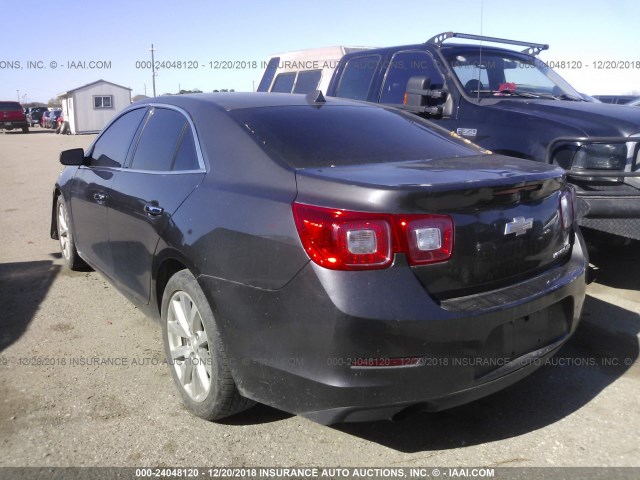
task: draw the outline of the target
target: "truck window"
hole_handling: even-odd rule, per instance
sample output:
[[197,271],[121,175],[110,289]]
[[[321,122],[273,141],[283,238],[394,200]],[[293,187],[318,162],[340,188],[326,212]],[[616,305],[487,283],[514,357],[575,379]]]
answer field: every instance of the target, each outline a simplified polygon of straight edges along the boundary
[[467,94],[477,94],[479,90],[491,89],[490,88],[486,65],[478,62],[474,63],[467,63],[466,58],[459,56],[456,59],[450,60],[454,71]]
[[380,103],[395,104],[402,104],[404,95],[409,78],[413,76],[430,76],[432,88],[443,88],[444,80],[433,59],[428,53],[421,51],[406,51],[397,53],[393,56],[386,74],[380,97]]
[[[540,60],[516,53],[488,52],[481,55],[477,52],[459,52],[447,58],[464,89],[469,94],[478,94],[484,97],[488,96],[501,95],[500,90],[504,84],[509,85],[514,85],[518,92],[522,93],[526,92],[535,95],[567,95],[572,97],[581,98],[580,94],[569,84]],[[524,95],[518,98],[529,98]]]
[[542,76],[534,66],[528,63],[515,60],[504,59],[504,71],[505,81],[517,84],[519,88],[526,89],[530,87],[550,92],[554,92],[555,85],[549,78]]
[[294,83],[296,74],[295,72],[279,74],[276,78],[272,88],[270,92],[283,93],[291,93],[293,88]]
[[368,95],[374,75],[381,60],[380,55],[368,55],[354,58],[348,61],[343,72],[338,86],[336,90],[336,96],[358,100],[367,100]]
[[310,70],[308,71],[299,71],[293,92],[293,93],[302,94],[306,94],[313,91],[317,89],[321,78],[322,72],[321,70]]
[[270,59],[264,73],[257,90],[259,92],[268,92],[278,67],[280,61],[280,57],[274,57]]

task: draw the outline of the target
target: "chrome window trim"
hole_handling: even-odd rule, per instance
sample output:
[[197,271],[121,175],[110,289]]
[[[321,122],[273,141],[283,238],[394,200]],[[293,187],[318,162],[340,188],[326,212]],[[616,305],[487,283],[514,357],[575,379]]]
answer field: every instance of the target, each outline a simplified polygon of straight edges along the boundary
[[121,167],[83,166],[86,168],[101,168],[113,171],[124,171],[140,173],[169,175],[167,174],[183,174],[206,173],[208,172],[203,156],[198,133],[190,116],[183,108],[167,104],[154,102],[141,105],[137,105],[132,108],[127,108],[109,122],[88,148],[85,152],[92,152],[97,141],[101,138],[103,133],[114,123],[125,114],[140,108],[164,108],[176,111],[183,115],[186,119],[191,129],[195,144],[198,161],[200,168],[195,170],[167,171],[136,169]]

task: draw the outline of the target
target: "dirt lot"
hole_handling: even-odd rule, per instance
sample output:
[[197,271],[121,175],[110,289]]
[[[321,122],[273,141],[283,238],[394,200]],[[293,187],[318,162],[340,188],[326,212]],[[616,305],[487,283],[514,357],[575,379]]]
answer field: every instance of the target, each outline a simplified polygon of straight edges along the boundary
[[[303,466],[640,466],[640,363],[637,356],[640,327],[640,244],[592,253],[592,280],[580,330],[554,361],[515,386],[475,403],[437,414],[417,414],[397,423],[384,422],[326,427],[261,405],[223,423],[209,423],[191,416],[182,408],[163,359],[160,329],[137,310],[97,273],[75,273],[64,270],[57,243],[49,238],[52,186],[61,167],[57,160],[60,149],[88,146],[93,136],[62,136],[33,129],[31,134],[0,133],[0,306],[0,466]],[[112,365],[88,365],[94,357],[112,359]]]

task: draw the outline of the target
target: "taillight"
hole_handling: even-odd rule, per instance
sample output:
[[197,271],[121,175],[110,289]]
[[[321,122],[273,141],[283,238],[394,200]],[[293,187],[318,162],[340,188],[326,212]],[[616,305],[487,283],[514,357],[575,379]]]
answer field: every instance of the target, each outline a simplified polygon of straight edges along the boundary
[[559,199],[560,205],[560,212],[562,224],[563,228],[566,230],[570,229],[573,223],[573,219],[574,215],[573,206],[574,201],[573,200],[572,190],[571,190],[561,192]]
[[453,246],[453,221],[450,216],[438,215],[399,215],[351,211],[294,203],[292,207],[296,226],[303,245],[310,258],[317,264],[330,269],[343,270],[359,270],[388,268],[392,263],[394,253],[405,253],[411,265],[418,265],[446,261],[451,257]]
[[439,262],[448,260],[452,256],[453,242],[453,221],[450,216],[436,215],[412,215],[408,216],[399,216],[397,224],[402,232],[402,236],[405,240],[411,264],[425,264]]
[[386,268],[392,263],[393,242],[391,226],[387,215],[355,212],[294,203],[293,212],[298,232],[305,249],[314,262],[324,267],[332,269],[348,270]]

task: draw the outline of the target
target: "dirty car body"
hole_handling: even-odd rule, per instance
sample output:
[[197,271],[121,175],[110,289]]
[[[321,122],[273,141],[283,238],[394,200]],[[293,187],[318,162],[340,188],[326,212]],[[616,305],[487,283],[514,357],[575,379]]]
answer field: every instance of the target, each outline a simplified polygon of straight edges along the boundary
[[[573,217],[573,190],[558,167],[488,153],[451,136],[421,118],[396,109],[318,95],[248,94],[235,93],[157,98],[130,106],[113,120],[85,153],[62,152],[61,159],[67,166],[55,184],[51,235],[60,239],[65,253],[72,244],[79,256],[151,316],[168,323],[165,335],[169,364],[178,371],[176,382],[191,412],[213,420],[240,410],[200,408],[215,397],[216,372],[228,371],[239,396],[326,423],[388,419],[412,406],[434,411],[464,403],[502,389],[532,372],[560,349],[577,327],[585,293],[586,252]],[[201,314],[210,307],[214,321],[191,335],[172,335],[171,305],[166,296],[181,291],[174,277],[189,274],[198,282],[189,292]],[[188,369],[187,363],[200,355],[223,359],[220,369]],[[195,291],[202,291],[205,302],[197,300]]]

